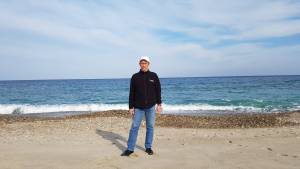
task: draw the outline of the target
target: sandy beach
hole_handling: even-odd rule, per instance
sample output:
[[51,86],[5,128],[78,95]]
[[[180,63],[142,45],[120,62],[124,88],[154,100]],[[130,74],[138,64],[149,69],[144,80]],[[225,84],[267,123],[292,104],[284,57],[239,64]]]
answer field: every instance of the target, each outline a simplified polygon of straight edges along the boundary
[[0,0],[0,169],[300,169],[300,0],[187,0],[168,1],[154,0],[130,1],[95,0]]
[[300,112],[291,113],[255,116],[247,116],[235,115],[228,117],[198,117],[163,115],[157,118],[153,148],[155,154],[151,157],[144,152],[145,125],[141,126],[135,153],[129,157],[121,157],[120,155],[126,148],[126,143],[131,120],[125,111],[113,111],[104,113],[100,112],[87,115],[78,115],[61,118],[38,118],[19,116],[15,117],[4,115],[0,115],[0,169],[7,169],[78,169],[115,168],[157,169],[176,168],[180,169],[184,168],[251,169],[271,168],[290,169],[299,169],[300,163]]

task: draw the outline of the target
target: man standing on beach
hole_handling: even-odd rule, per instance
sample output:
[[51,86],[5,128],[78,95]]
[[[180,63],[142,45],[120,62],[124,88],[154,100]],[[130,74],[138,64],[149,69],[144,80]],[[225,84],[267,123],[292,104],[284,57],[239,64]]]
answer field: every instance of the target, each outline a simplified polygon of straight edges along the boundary
[[150,155],[154,154],[152,148],[151,150],[152,144],[154,131],[155,117],[157,111],[158,115],[162,110],[161,101],[161,90],[160,81],[156,73],[149,71],[150,58],[146,56],[142,56],[139,61],[140,68],[139,72],[134,74],[131,78],[130,84],[129,103],[129,113],[133,116],[132,120],[133,119],[127,143],[127,149],[120,156],[128,156],[134,152],[140,124],[145,114],[146,120],[146,125],[145,152]]

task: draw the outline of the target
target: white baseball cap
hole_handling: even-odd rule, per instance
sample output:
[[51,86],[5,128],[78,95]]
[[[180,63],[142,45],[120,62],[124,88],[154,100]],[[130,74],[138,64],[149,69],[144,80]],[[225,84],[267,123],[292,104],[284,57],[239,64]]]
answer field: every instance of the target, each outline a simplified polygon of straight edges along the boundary
[[141,56],[139,60],[139,62],[143,60],[144,60],[150,63],[150,58],[147,56]]

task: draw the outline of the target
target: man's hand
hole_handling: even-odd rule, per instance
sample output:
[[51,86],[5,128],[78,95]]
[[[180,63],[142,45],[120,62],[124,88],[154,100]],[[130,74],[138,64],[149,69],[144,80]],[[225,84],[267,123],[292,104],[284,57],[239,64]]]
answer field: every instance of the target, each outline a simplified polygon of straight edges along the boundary
[[134,108],[130,109],[129,108],[129,113],[132,117],[134,114]]
[[162,107],[161,104],[158,104],[156,107],[156,112],[159,116],[162,111]]

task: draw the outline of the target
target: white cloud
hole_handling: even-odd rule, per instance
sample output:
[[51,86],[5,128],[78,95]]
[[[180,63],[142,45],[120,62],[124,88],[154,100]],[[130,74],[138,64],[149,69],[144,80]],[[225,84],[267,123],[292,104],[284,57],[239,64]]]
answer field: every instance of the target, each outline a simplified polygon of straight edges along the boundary
[[[17,58],[28,58],[39,61],[39,65],[35,65],[35,69],[47,67],[44,73],[33,75],[35,71],[29,71],[23,78],[47,76],[47,71],[52,71],[51,67],[55,67],[55,60],[59,60],[60,68],[51,73],[51,77],[61,76],[64,66],[70,68],[69,62],[71,58],[74,67],[81,66],[85,69],[70,69],[66,76],[78,76],[83,77],[96,76],[99,71],[99,77],[126,77],[136,69],[136,60],[139,55],[150,55],[157,64],[152,67],[166,76],[219,75],[227,75],[237,73],[243,74],[260,73],[300,73],[295,67],[295,63],[299,63],[299,55],[295,46],[288,46],[269,49],[260,43],[236,44],[226,44],[225,40],[259,40],[265,38],[292,36],[300,33],[300,3],[296,1],[265,0],[261,1],[256,0],[234,1],[221,0],[211,1],[205,0],[183,1],[108,1],[103,3],[98,1],[43,1],[31,0],[29,1],[0,1],[0,33],[6,32],[24,34],[28,33],[46,40],[37,41],[34,37],[26,39],[7,35],[8,38],[0,40],[0,57],[5,58],[11,57],[11,65]],[[176,35],[170,35],[169,40],[166,40],[154,30],[167,30],[182,33],[182,41],[176,41]],[[274,64],[281,69],[276,69],[266,64],[270,59],[274,59]],[[32,63],[24,61],[24,67],[28,68]],[[221,48],[206,48],[215,45],[225,46]],[[0,73],[0,78],[7,78],[6,74]],[[0,70],[5,68],[2,61]],[[291,66],[280,66],[285,64]],[[20,71],[16,70],[15,75]]]

